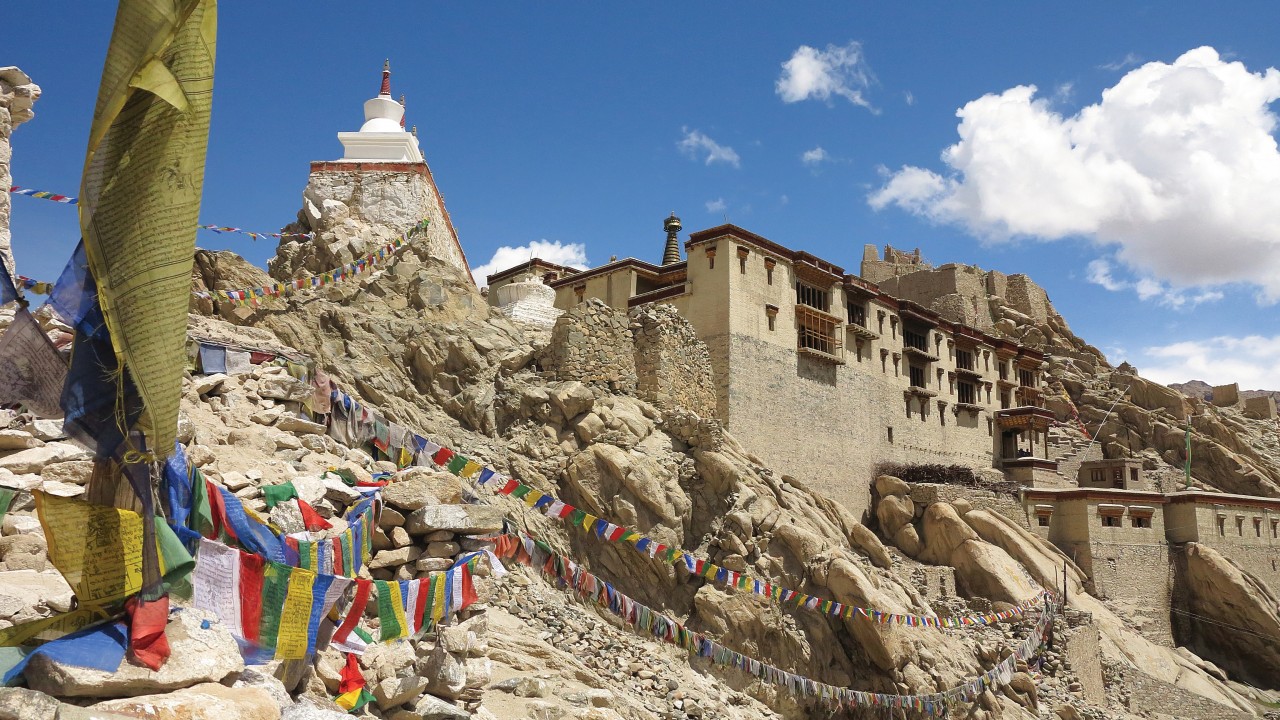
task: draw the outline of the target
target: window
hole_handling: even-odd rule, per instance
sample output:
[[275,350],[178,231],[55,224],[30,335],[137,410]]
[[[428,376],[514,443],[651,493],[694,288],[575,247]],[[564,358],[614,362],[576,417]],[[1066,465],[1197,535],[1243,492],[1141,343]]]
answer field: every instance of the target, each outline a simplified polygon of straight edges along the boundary
[[1011,402],[1011,398],[1010,393],[1007,389],[1005,390],[1001,390],[1000,395],[1000,404],[1002,409],[1009,409]]
[[1149,516],[1133,515],[1131,518],[1131,525],[1135,528],[1151,528],[1151,519]]
[[927,337],[923,334],[904,328],[903,335],[904,346],[912,347],[928,353],[927,342]]
[[771,258],[766,258],[764,262],[766,271],[767,283],[772,286],[773,283],[773,273],[776,261]]
[[1238,536],[1243,536],[1243,518],[1237,518],[1236,523]]
[[1096,468],[1090,471],[1090,482],[1100,485],[1105,484],[1105,470]]
[[1050,517],[1046,515],[1039,515],[1037,519],[1038,521],[1038,526],[1043,527],[1048,527],[1050,524]]
[[1006,381],[1008,380],[1009,373],[1008,372],[1008,363],[1002,360],[998,360],[997,364],[998,368],[999,378]]
[[965,350],[956,350],[956,364],[957,368],[974,371],[974,357],[972,352]]
[[1273,519],[1271,522],[1271,534],[1272,538],[1280,537],[1280,520]]
[[773,332],[776,328],[775,326],[776,322],[776,314],[770,312],[767,316],[768,329]]
[[865,306],[852,303],[848,305],[848,321],[850,324],[865,328],[866,326],[866,313]]
[[971,383],[962,381],[957,384],[958,390],[958,402],[964,404],[975,404],[975,386]]
[[580,303],[584,300],[585,289],[585,285],[574,287],[574,292],[576,297],[576,301]]
[[1261,518],[1254,518],[1253,523],[1256,537],[1261,537]]
[[1025,387],[1035,387],[1034,374],[1031,370],[1019,368],[1018,373],[1019,385]]
[[1135,485],[1135,487],[1138,482],[1139,478],[1138,468],[1130,468],[1130,479],[1131,483]]
[[748,248],[742,247],[737,247],[737,254],[740,264],[740,273],[745,275],[747,266],[747,260],[750,252]]
[[714,267],[714,263],[716,252],[716,247],[708,247],[706,250],[706,256],[708,260],[708,269],[713,271]]
[[1103,527],[1121,527],[1121,516],[1105,515],[1101,519]]
[[917,365],[913,364],[909,366],[910,386],[921,387],[926,387],[926,374],[924,368]]
[[1225,518],[1219,516],[1218,521],[1218,532],[1220,536],[1225,536]]
[[887,427],[887,440],[891,445],[894,441],[894,436],[893,427]]
[[796,281],[796,289],[797,303],[811,307],[825,312],[829,312],[829,295],[827,291],[805,283]]

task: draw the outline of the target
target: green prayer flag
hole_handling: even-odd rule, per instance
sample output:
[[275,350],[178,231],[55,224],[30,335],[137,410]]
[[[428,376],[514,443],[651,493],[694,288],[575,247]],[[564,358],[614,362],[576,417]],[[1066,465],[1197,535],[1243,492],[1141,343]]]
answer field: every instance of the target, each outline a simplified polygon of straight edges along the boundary
[[192,468],[192,511],[188,520],[189,528],[206,537],[211,537],[213,533],[214,523],[205,480],[199,468]]
[[532,489],[530,486],[519,484],[515,490],[511,494],[512,497],[523,499]]
[[447,469],[453,474],[458,475],[466,465],[469,459],[460,455],[454,455],[446,465]]
[[380,642],[385,642],[400,637],[403,633],[396,616],[392,601],[392,594],[389,581],[376,580],[374,583],[377,600],[378,615],[380,624]]
[[12,502],[16,495],[16,491],[8,488],[0,488],[0,519],[1,521],[7,512]]
[[367,644],[373,642],[372,635],[358,625],[357,625],[352,628],[353,632]]
[[290,482],[276,485],[263,486],[262,489],[267,507],[270,509],[281,503],[291,499],[297,499],[299,496],[295,486]]
[[259,643],[262,647],[275,648],[292,567],[268,561],[264,569],[261,614],[259,630]]
[[576,527],[580,526],[585,516],[585,512],[579,509],[575,509],[569,514],[568,519],[569,523],[572,527]]

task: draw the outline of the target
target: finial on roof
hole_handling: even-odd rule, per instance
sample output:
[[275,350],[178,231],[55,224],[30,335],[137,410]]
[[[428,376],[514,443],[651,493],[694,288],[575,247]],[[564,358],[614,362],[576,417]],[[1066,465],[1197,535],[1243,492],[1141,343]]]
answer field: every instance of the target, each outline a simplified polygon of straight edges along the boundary
[[416,139],[417,135],[417,129],[416,124],[412,126],[412,134]]
[[390,96],[391,92],[390,87],[390,74],[389,58],[384,61],[384,66],[382,72],[382,76],[381,87],[379,93],[380,96]]
[[662,263],[663,266],[680,262],[680,255],[678,239],[678,235],[682,227],[681,222],[673,210],[669,217],[664,220],[664,230],[667,236]]
[[[402,93],[400,97],[399,102],[402,108],[406,108],[405,101],[405,95]],[[400,120],[400,125],[402,129],[405,127],[405,118],[403,113]]]

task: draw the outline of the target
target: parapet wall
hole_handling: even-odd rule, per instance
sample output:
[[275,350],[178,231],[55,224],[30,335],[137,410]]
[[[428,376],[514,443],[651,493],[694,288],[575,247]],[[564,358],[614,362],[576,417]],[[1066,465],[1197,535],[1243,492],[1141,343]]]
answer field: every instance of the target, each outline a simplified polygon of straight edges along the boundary
[[542,366],[559,380],[575,380],[614,392],[632,394],[636,391],[635,345],[630,332],[626,315],[612,308],[597,298],[590,298],[562,315],[554,324],[550,343],[541,359]]

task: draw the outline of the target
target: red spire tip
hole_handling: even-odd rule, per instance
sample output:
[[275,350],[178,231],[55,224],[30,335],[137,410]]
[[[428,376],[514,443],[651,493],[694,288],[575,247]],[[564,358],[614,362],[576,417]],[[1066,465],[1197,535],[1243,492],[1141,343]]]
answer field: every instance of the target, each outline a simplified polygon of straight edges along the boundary
[[390,74],[389,59],[385,59],[383,68],[381,86],[379,94],[389,96],[390,94]]

